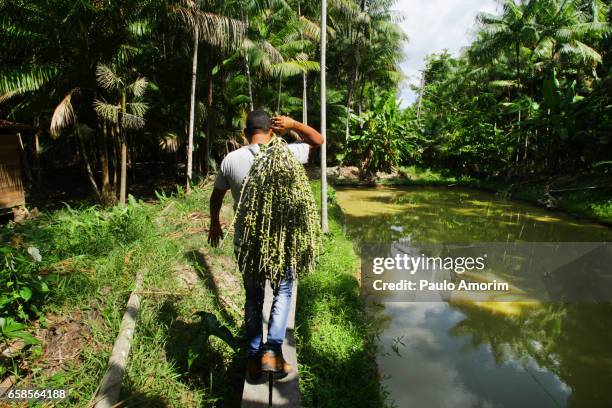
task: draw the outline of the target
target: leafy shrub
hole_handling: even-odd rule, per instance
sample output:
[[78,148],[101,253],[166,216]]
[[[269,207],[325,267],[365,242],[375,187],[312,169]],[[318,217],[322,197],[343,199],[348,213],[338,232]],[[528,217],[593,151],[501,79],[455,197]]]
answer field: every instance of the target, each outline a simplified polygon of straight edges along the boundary
[[21,251],[10,246],[4,246],[0,248],[0,259],[2,266],[0,273],[0,317],[5,318],[12,318],[23,321],[27,321],[39,316],[41,312],[40,307],[44,301],[49,291],[48,285],[45,281],[38,273],[39,269],[38,264],[29,258],[29,256]]
[[26,331],[26,325],[18,322],[11,318],[0,317],[0,344],[11,341],[11,340],[20,339],[27,345],[39,344],[39,340],[38,340]]
[[60,256],[83,255],[101,255],[110,251],[115,247],[128,245],[142,238],[151,228],[151,219],[146,208],[138,204],[132,196],[130,196],[129,204],[123,207],[116,207],[108,211],[102,210],[96,207],[92,207],[84,209],[73,209],[69,207],[55,214],[52,222],[48,227],[53,233],[53,251]]
[[401,110],[394,94],[387,94],[383,96],[375,96],[373,110],[365,112],[360,115],[352,115],[353,132],[349,139],[345,158],[345,162],[357,165],[362,168],[365,175],[371,175],[378,171],[392,171],[398,168],[400,164],[410,159],[416,159],[420,155],[419,136],[414,132],[405,112]]

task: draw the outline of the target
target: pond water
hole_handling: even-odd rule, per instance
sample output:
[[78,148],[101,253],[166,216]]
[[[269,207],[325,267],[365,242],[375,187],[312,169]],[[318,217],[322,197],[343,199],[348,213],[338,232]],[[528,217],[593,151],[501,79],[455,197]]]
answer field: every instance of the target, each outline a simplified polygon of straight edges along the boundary
[[[368,306],[381,325],[380,346],[378,364],[391,400],[399,407],[612,407],[612,305],[547,303],[525,305],[506,302],[491,308],[470,302],[386,303]],[[401,239],[419,243],[482,242],[612,242],[612,229],[476,190],[437,188],[386,188],[337,188],[336,198],[343,212],[345,231],[356,243],[395,242]]]

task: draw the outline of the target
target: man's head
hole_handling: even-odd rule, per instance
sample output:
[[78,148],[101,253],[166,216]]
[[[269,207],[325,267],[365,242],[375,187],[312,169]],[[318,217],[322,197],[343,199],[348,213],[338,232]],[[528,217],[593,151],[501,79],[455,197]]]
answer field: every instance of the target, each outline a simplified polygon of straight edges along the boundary
[[250,142],[255,134],[263,134],[271,137],[272,129],[272,121],[269,115],[262,109],[259,109],[252,111],[248,114],[246,122],[246,127],[244,130],[245,135]]

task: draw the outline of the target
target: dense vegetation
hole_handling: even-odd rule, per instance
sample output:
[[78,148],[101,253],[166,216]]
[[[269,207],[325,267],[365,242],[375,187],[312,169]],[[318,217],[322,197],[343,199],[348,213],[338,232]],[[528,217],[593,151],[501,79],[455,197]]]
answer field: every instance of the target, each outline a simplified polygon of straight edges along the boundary
[[[12,224],[1,231],[0,346],[24,342],[21,356],[2,360],[0,378],[16,373],[39,386],[73,384],[78,391],[70,402],[80,406],[92,396],[105,365],[136,270],[146,270],[145,284],[155,292],[145,301],[123,396],[139,402],[165,402],[177,406],[210,405],[235,393],[245,366],[228,342],[206,337],[205,350],[185,354],[185,343],[200,334],[193,312],[204,307],[235,335],[241,334],[241,285],[232,273],[216,276],[233,261],[232,242],[203,254],[209,184],[190,195],[158,196],[154,205],[128,200],[129,182],[142,162],[165,163],[184,181],[213,173],[224,154],[241,144],[244,115],[257,106],[319,125],[319,1],[292,0],[78,0],[0,0],[0,119],[34,126],[35,132],[21,132],[29,185],[42,186],[65,168],[79,172],[97,202],[105,206],[130,201],[126,206],[66,208],[20,226]],[[445,172],[421,171],[420,166],[451,170],[453,183],[511,179],[581,173],[583,178],[604,186],[612,159],[612,9],[610,0],[505,0],[498,15],[479,15],[474,42],[456,58],[445,52],[429,57],[415,105],[403,110],[397,100],[404,37],[392,12],[393,0],[329,0],[328,55],[328,144],[330,163],[358,166],[364,176],[408,166],[426,183],[450,183]],[[334,219],[317,271],[302,281],[297,329],[303,399],[310,405],[380,404],[381,394],[373,357],[372,337],[353,276],[357,258]],[[51,372],[44,359],[54,358],[31,333],[64,324],[58,316],[69,316],[90,330],[78,341],[96,346]],[[591,191],[572,191],[565,208],[579,205],[579,213],[612,219],[610,192],[599,187],[595,208]],[[235,284],[224,293],[215,284],[220,280]],[[61,180],[64,190],[76,189],[71,180]],[[194,275],[206,285],[180,281]],[[204,370],[198,359],[212,361]],[[346,371],[356,375],[340,381]]]
[[425,72],[421,106],[414,107],[414,116],[418,117],[417,131],[427,141],[421,145],[423,162],[478,176],[523,176],[535,173],[544,174],[592,170],[609,166],[612,155],[612,47],[610,2],[598,0],[545,0],[517,2],[506,0],[499,15],[482,14],[478,18],[479,28],[474,42],[460,57],[455,58],[446,53],[430,56]]
[[[126,299],[134,287],[134,276],[139,270],[143,275],[142,302],[121,397],[126,406],[161,406],[184,407],[239,405],[246,362],[240,349],[242,336],[244,293],[240,274],[234,264],[233,243],[230,236],[216,249],[206,245],[206,231],[209,221],[204,213],[213,187],[210,183],[196,187],[189,196],[180,191],[172,196],[159,195],[159,203],[149,204],[130,199],[127,206],[105,209],[88,207],[64,209],[43,215],[22,225],[11,224],[0,229],[0,260],[11,265],[2,271],[3,284],[0,290],[0,316],[15,316],[0,319],[0,346],[4,349],[22,338],[27,346],[9,358],[0,357],[0,379],[14,375],[20,387],[70,388],[70,398],[60,406],[85,407],[93,396],[102,377],[124,312]],[[382,397],[374,357],[374,328],[364,312],[357,279],[359,259],[335,216],[330,221],[331,233],[322,244],[322,255],[316,269],[301,282],[296,315],[302,401],[312,406],[348,406],[367,401],[368,406],[379,406]],[[233,215],[229,196],[222,209],[222,219],[229,223]],[[42,258],[36,261],[27,254],[34,245]],[[332,215],[338,215],[338,207],[331,206]],[[351,378],[343,375],[348,371],[355,373]]]
[[[0,118],[38,126],[35,136],[23,138],[36,174],[43,168],[78,166],[101,201],[111,203],[117,198],[125,200],[125,174],[133,170],[137,162],[165,159],[172,164],[179,164],[183,173],[207,174],[229,149],[242,142],[243,120],[248,110],[258,107],[304,119],[317,126],[319,114],[319,2],[298,0],[248,1],[182,0],[76,1],[66,0],[36,1],[17,0],[0,3],[0,41],[3,51],[0,57]],[[330,126],[329,145],[339,151],[346,142],[350,112],[370,110],[373,94],[395,90],[400,79],[398,68],[404,37],[391,15],[392,0],[330,1],[328,25],[328,122]],[[186,157],[193,148],[193,162]]]
[[[192,0],[134,0],[125,2],[5,1],[0,7],[3,16],[0,37],[5,52],[0,56],[0,117],[40,127],[38,133],[24,141],[36,170],[61,162],[82,165],[94,191],[104,203],[124,198],[121,175],[135,168],[137,162],[163,159],[179,167],[182,174],[207,174],[227,152],[242,142],[242,120],[249,109],[260,106],[317,124],[319,113],[319,4],[308,0],[227,2]],[[497,15],[482,14],[477,18],[474,42],[456,58],[445,52],[429,57],[416,103],[403,111],[396,101],[401,75],[398,68],[406,38],[397,25],[392,0],[330,1],[328,74],[329,156],[334,163],[359,165],[366,174],[410,164],[422,164],[477,176],[525,176],[579,170],[607,170],[611,162],[611,9],[609,0],[504,0]]]

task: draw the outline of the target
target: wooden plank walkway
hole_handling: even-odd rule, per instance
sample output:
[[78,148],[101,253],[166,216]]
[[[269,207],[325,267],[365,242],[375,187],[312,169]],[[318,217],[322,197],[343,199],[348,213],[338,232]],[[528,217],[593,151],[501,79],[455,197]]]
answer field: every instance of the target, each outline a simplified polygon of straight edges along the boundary
[[[295,312],[297,293],[297,282],[295,282],[292,291],[292,299],[291,308],[288,320],[286,335],[282,348],[284,357],[294,368],[293,372],[283,379],[274,380],[272,392],[272,407],[278,407],[291,408],[300,406],[300,397],[298,383],[297,358],[295,344],[294,332],[295,322]],[[268,377],[265,373],[257,383],[251,384],[245,379],[241,406],[244,408],[252,408],[269,407],[269,397],[270,393],[269,386]],[[263,311],[264,315],[264,342],[267,332],[267,323],[273,299],[273,294],[269,284],[267,284]]]

